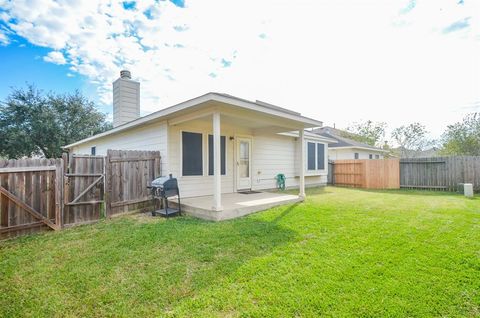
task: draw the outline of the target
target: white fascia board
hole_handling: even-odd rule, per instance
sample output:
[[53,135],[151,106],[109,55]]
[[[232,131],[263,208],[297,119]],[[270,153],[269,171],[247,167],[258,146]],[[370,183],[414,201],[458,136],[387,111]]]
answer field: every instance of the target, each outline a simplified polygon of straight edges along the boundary
[[155,120],[160,118],[193,106],[206,102],[211,99],[207,96],[210,94],[206,94],[201,96],[181,103],[164,109],[145,116],[124,124],[102,133],[92,136],[71,144],[61,147],[67,149],[71,148],[84,143],[113,134],[144,124],[149,123]]
[[[314,140],[324,142],[329,144],[338,143],[338,141],[334,139],[311,133],[309,133],[306,131],[305,130],[304,139],[307,140]],[[278,133],[278,135],[282,135],[292,137],[298,138],[299,137],[299,133],[297,132],[286,132],[284,133]]]

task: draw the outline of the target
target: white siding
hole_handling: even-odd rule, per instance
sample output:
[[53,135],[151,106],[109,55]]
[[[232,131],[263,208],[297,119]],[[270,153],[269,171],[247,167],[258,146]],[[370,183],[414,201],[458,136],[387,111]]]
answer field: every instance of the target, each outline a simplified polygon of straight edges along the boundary
[[[166,122],[161,122],[136,128],[117,134],[86,143],[73,149],[74,153],[90,154],[91,147],[95,146],[98,155],[105,155],[108,149],[133,150],[159,150],[162,157],[162,174],[167,176],[170,172],[178,179],[182,198],[213,194],[213,176],[208,176],[208,134],[212,134],[212,123],[208,120],[195,120],[169,127]],[[274,134],[254,135],[253,130],[227,125],[221,125],[221,135],[226,137],[226,175],[221,175],[221,193],[230,193],[236,191],[235,175],[236,171],[235,151],[236,143],[230,137],[252,137],[252,190],[263,190],[276,188],[275,176],[280,172],[286,175],[286,187],[293,188],[299,186],[299,180],[298,161],[300,157],[298,152],[299,146],[297,138]],[[181,131],[203,133],[203,176],[182,176],[181,137]],[[306,175],[306,186],[325,185],[327,180],[327,169],[314,175]],[[328,155],[328,146],[326,150]]]
[[[236,145],[235,140],[230,140],[230,137],[252,137],[252,190],[276,189],[275,177],[279,172],[287,176],[286,186],[290,188],[299,186],[298,170],[296,162],[297,158],[297,143],[296,138],[274,134],[264,135],[253,135],[252,130],[236,127],[221,125],[221,135],[226,137],[226,175],[221,175],[221,193],[230,193],[236,191],[235,176],[236,171],[235,150]],[[213,195],[213,176],[208,176],[208,134],[212,134],[212,125],[207,121],[192,121],[187,123],[169,127],[168,131],[169,141],[169,172],[178,178],[181,195],[187,197],[209,195]],[[203,176],[182,176],[181,137],[181,131],[195,132],[204,134],[203,143]],[[325,185],[327,181],[327,169],[319,175],[306,176],[306,186]]]
[[371,154],[373,155],[373,159],[375,159],[375,155],[379,155],[380,156],[379,160],[384,158],[384,153],[382,152],[377,151],[373,150],[355,149],[354,148],[342,149],[329,148],[329,159],[332,160],[350,160],[355,159],[354,153],[359,153],[359,158],[357,159],[369,159],[369,155]]
[[[270,135],[254,136],[252,153],[253,157],[252,168],[252,189],[256,190],[276,188],[276,183],[275,176],[282,172],[286,177],[286,184],[287,188],[299,187],[299,166],[300,155],[298,150],[300,147],[296,138],[272,134]],[[313,174],[306,173],[305,182],[306,186],[323,185],[327,183],[327,170]],[[328,169],[328,163],[325,168]]]
[[161,170],[163,175],[168,169],[167,134],[167,126],[166,122],[160,122],[135,128],[119,133],[85,143],[73,148],[73,153],[78,154],[91,154],[91,147],[96,147],[96,155],[106,155],[108,149],[121,150],[139,150],[160,151],[161,159]]
[[[207,121],[192,121],[184,124],[169,127],[168,131],[169,141],[169,172],[178,178],[179,186],[182,196],[187,197],[209,195],[213,195],[213,176],[208,176],[208,134],[212,134],[212,124]],[[204,135],[203,142],[203,176],[182,176],[181,135],[182,131],[201,133]],[[221,125],[221,135],[226,137],[226,175],[221,175],[221,189],[222,193],[230,193],[234,192],[234,159],[234,152],[235,142],[228,137],[238,134],[250,134],[249,130],[242,129],[229,126]]]

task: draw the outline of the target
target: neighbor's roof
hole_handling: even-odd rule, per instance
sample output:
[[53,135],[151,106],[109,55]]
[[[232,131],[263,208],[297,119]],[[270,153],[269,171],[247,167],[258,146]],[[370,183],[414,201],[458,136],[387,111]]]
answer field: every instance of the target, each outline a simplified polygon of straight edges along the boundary
[[379,148],[354,140],[344,137],[345,132],[341,130],[326,126],[320,128],[314,129],[312,132],[325,137],[333,139],[337,141],[337,143],[328,146],[331,148],[338,148],[336,149],[345,148],[351,148],[371,150],[379,152],[389,152],[385,150],[380,148]]
[[254,102],[227,94],[211,92],[183,102],[163,109],[119,126],[107,131],[65,146],[63,148],[67,149],[91,141],[129,129],[158,120],[169,115],[173,115],[177,112],[196,106],[209,101],[215,101],[247,109],[261,112],[267,114],[285,118],[301,122],[310,127],[319,127],[324,124],[320,121],[306,117],[297,112],[284,108],[263,102],[258,100]]

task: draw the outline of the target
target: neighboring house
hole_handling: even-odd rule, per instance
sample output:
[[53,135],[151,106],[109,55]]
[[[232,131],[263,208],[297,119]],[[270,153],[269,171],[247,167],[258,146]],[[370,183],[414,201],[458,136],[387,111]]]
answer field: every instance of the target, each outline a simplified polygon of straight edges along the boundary
[[332,127],[323,127],[312,130],[312,132],[326,138],[332,139],[336,141],[336,143],[329,143],[329,154],[328,158],[331,160],[358,159],[383,159],[389,153],[386,150],[368,145],[368,144],[356,141],[345,137],[346,132]]
[[305,195],[304,186],[326,185],[327,181],[328,165],[328,142],[336,142],[330,138],[308,132],[304,129],[322,126],[322,122],[303,116],[299,113],[259,101],[254,102],[221,93],[209,93],[139,118],[139,102],[140,90],[139,83],[131,80],[129,71],[121,71],[121,77],[113,83],[113,129],[63,147],[76,154],[88,154],[105,155],[108,149],[131,150],[153,150],[160,151],[161,159],[161,175],[171,174],[178,179],[182,197],[191,197],[209,195],[214,195],[213,210],[221,209],[221,193],[230,193],[246,190],[259,190],[276,188],[276,175],[282,172],[286,177],[286,186],[290,188],[299,188],[301,197]]

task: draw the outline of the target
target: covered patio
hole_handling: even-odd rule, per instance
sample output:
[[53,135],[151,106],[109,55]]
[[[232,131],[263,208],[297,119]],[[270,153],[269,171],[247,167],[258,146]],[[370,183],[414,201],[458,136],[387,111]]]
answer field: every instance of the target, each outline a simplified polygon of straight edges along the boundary
[[[280,193],[253,191],[241,193],[243,192],[222,194],[222,199],[223,209],[219,211],[212,210],[212,204],[213,196],[208,196],[194,197],[182,199],[181,204],[182,213],[209,220],[217,221],[231,219],[271,208],[276,206],[300,202],[304,200],[302,196]],[[171,204],[176,205],[176,199],[171,199]]]
[[[305,198],[306,153],[305,129],[321,126],[321,122],[304,117],[296,112],[258,101],[253,102],[215,93],[212,98],[198,105],[195,110],[184,113],[178,113],[176,117],[168,120],[169,156],[169,170],[179,178],[180,191],[184,196],[185,210],[188,212],[204,210],[209,215],[208,219],[223,219],[246,214],[269,207],[273,203],[291,200],[297,201]],[[267,190],[276,188],[275,176],[279,173],[285,173],[291,186],[298,188],[298,196],[284,195],[264,192],[247,195],[237,193],[247,190]],[[244,202],[252,201],[269,198],[266,204],[262,201],[247,207]]]

